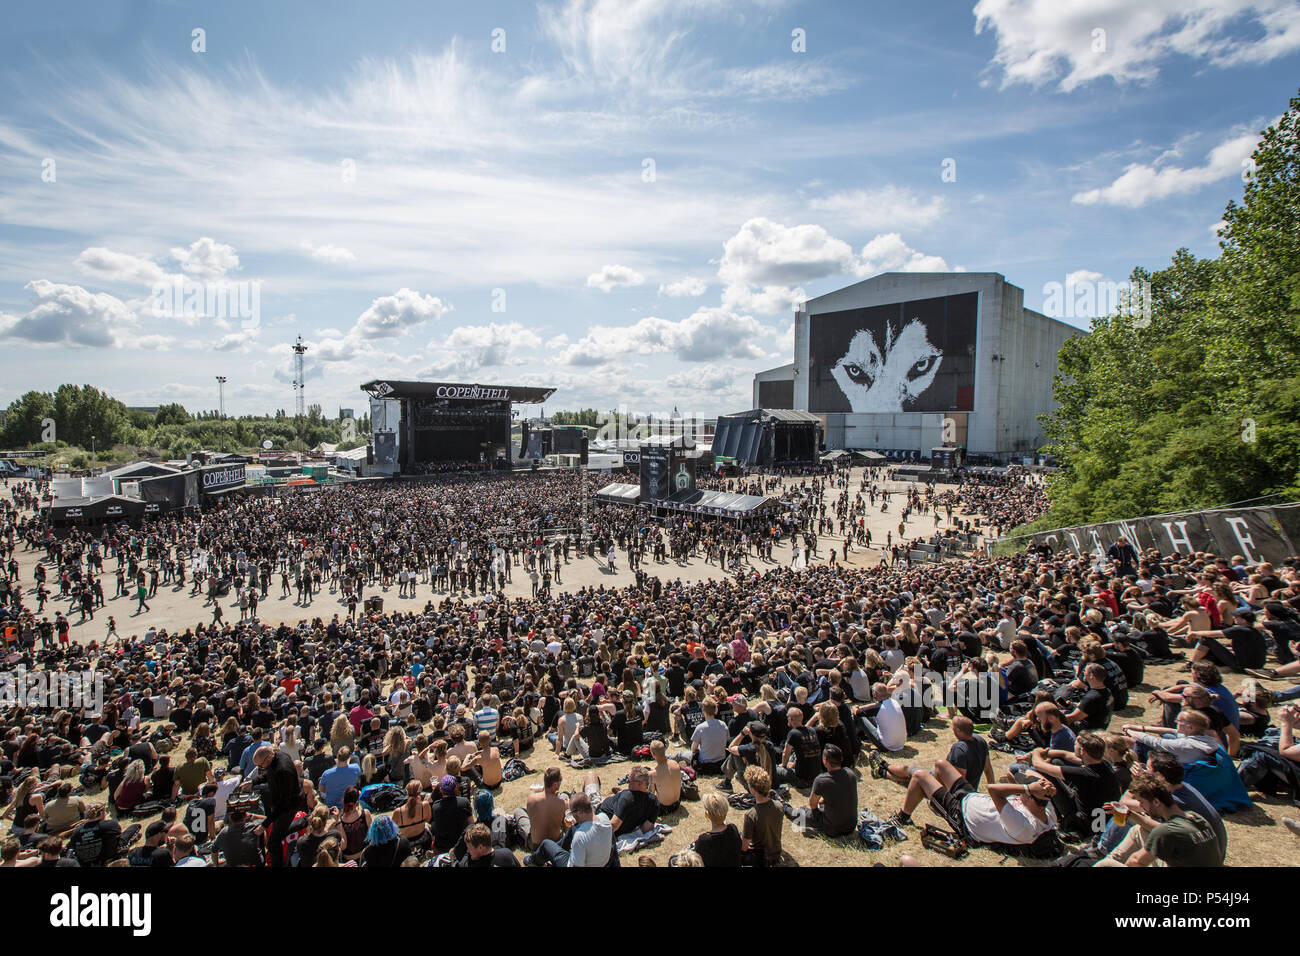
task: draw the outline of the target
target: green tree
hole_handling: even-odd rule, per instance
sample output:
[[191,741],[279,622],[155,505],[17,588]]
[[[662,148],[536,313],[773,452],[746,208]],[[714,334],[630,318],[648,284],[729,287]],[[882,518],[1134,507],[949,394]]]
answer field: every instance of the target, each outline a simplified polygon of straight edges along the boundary
[[29,391],[13,402],[6,409],[3,429],[0,433],[0,440],[7,449],[20,449],[25,446],[43,441],[44,421],[53,417],[55,412],[53,397],[48,393]]
[[1134,286],[1150,283],[1150,317],[1123,312],[1094,320],[1089,335],[1071,340],[1062,348],[1055,387],[1058,409],[1043,419],[1050,452],[1057,455],[1064,470],[1050,482],[1051,512],[1033,526],[1052,527],[1194,507],[1206,507],[1272,495],[1293,497],[1300,493],[1300,97],[1295,97],[1279,122],[1263,132],[1241,202],[1228,203],[1218,259],[1201,261],[1180,248],[1167,268],[1149,274],[1134,270]]

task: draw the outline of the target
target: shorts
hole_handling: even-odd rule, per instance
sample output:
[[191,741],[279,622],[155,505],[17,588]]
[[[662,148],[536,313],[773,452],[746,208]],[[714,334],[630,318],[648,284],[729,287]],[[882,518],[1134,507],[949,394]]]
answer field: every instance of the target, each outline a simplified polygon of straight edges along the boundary
[[963,776],[953,783],[951,788],[942,787],[931,796],[931,801],[943,810],[947,817],[955,824],[959,824],[961,835],[965,835],[965,824],[962,812],[962,804],[966,796],[975,792],[969,781]]

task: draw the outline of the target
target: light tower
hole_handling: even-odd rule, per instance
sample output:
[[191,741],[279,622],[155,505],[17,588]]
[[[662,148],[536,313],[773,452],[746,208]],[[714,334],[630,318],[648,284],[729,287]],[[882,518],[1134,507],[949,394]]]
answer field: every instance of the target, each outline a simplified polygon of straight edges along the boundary
[[225,419],[224,402],[224,386],[228,377],[219,375],[215,377],[219,387],[219,415],[221,419]]
[[304,345],[299,334],[296,343],[292,347],[295,354],[294,365],[295,371],[294,386],[296,397],[296,417],[301,418],[305,415],[304,384],[304,355],[309,346]]

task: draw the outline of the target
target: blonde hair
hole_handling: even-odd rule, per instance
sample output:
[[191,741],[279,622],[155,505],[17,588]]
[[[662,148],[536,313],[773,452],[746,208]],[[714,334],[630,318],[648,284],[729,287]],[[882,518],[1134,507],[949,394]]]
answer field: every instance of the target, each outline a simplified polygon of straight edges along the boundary
[[727,800],[721,793],[714,791],[705,795],[702,801],[704,810],[710,821],[716,825],[720,825],[725,822],[729,808],[729,804]]

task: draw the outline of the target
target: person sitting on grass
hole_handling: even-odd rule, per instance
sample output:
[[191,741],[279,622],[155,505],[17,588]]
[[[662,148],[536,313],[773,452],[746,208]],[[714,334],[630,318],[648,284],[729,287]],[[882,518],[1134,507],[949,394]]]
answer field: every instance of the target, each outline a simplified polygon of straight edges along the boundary
[[1035,778],[1026,783],[1001,783],[989,785],[987,794],[975,792],[964,774],[944,759],[935,762],[933,772],[914,766],[906,769],[905,782],[891,771],[891,777],[907,788],[902,808],[887,821],[901,828],[912,825],[912,812],[927,798],[937,803],[960,829],[960,835],[968,837],[975,843],[1027,846],[1059,824],[1052,800],[1057,788],[1049,779]]
[[783,808],[796,827],[807,835],[817,832],[829,837],[845,836],[854,832],[858,821],[857,779],[853,773],[843,767],[843,752],[835,744],[827,744],[823,750],[822,758],[825,771],[814,779],[807,807],[795,809],[786,804]]
[[1108,856],[1093,864],[1100,867],[1143,867],[1151,865],[1158,860],[1167,866],[1182,867],[1221,867],[1223,858],[1215,831],[1210,822],[1194,811],[1185,811],[1178,805],[1165,781],[1150,772],[1141,772],[1135,775],[1127,797],[1116,803],[1108,804],[1107,809],[1126,813],[1135,825],[1116,848]]
[[779,863],[782,851],[781,837],[784,814],[770,798],[771,782],[770,775],[760,767],[751,765],[744,773],[746,787],[755,800],[755,806],[745,813],[741,848],[743,865],[755,867],[775,866]]

